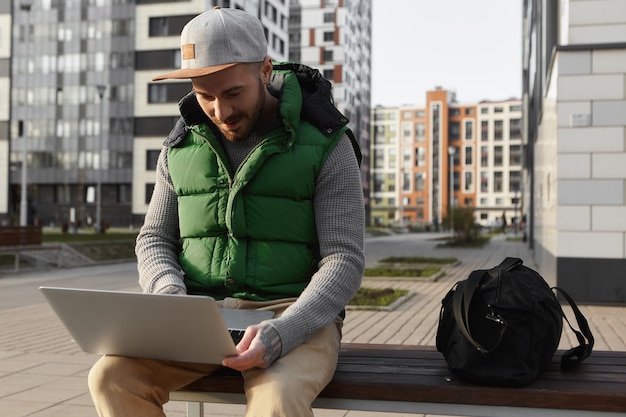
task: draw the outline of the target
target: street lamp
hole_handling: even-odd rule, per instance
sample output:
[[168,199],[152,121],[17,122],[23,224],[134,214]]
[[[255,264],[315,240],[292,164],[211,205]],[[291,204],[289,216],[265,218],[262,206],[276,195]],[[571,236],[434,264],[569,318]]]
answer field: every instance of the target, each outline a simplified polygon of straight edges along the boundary
[[517,235],[519,222],[518,215],[518,188],[516,187],[514,191],[514,218],[513,222],[514,230],[514,235]]
[[449,206],[448,213],[449,211],[450,222],[452,235],[454,238],[454,215],[453,211],[454,203],[454,156],[456,152],[456,148],[453,146],[448,146],[449,162]]
[[[28,211],[27,188],[27,149],[28,127],[28,118],[25,116],[24,128],[22,140],[22,155],[21,178],[20,220],[20,226],[26,226],[28,223]],[[25,115],[28,111],[29,66],[30,50],[30,13],[32,6],[32,0],[22,0],[20,3],[20,9],[26,13],[25,47],[26,55],[26,60],[25,97]]]
[[106,85],[98,85],[96,86],[100,100],[100,138],[98,146],[98,170],[96,174],[97,185],[96,190],[96,222],[95,229],[96,233],[102,233],[101,216],[101,206],[102,172],[102,144],[104,137],[104,124],[103,120],[104,106],[104,102],[103,98],[106,89]]

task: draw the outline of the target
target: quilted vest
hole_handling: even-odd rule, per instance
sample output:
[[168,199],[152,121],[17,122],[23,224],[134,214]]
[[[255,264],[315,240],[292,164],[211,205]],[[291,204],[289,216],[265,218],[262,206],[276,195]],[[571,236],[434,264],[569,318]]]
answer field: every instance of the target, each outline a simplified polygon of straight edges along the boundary
[[[180,255],[180,264],[185,274],[185,283],[190,294],[206,294],[221,299],[227,296],[255,300],[265,300],[298,296],[303,290],[316,270],[320,257],[314,215],[313,201],[316,178],[326,158],[348,128],[344,127],[329,135],[324,135],[312,124],[299,118],[302,98],[298,81],[293,73],[285,70],[280,102],[280,113],[284,127],[270,131],[251,152],[235,173],[231,171],[228,159],[207,118],[196,124],[188,124],[168,152],[169,171],[178,199],[178,213],[182,251]],[[181,102],[181,114],[198,114],[199,108],[194,96],[189,96]]]

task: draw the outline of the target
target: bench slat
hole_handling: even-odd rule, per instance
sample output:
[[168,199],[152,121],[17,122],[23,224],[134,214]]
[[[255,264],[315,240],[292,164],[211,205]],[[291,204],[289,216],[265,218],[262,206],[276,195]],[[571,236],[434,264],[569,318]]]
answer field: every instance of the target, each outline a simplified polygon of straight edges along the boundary
[[39,226],[2,226],[0,229],[0,246],[12,246],[35,245],[42,245],[42,228]]
[[[560,371],[558,364],[562,352],[558,352],[548,370],[532,385],[520,388],[496,387],[469,383],[455,379],[448,370],[443,356],[432,347],[421,347],[394,345],[347,344],[342,347],[339,363],[333,380],[323,391],[319,398],[334,398],[339,399],[468,404],[492,406],[501,406],[622,412],[626,411],[626,352],[595,352],[578,368],[572,371]],[[218,375],[213,375],[200,379],[179,391],[198,392],[243,393],[242,375],[233,371],[225,370]]]

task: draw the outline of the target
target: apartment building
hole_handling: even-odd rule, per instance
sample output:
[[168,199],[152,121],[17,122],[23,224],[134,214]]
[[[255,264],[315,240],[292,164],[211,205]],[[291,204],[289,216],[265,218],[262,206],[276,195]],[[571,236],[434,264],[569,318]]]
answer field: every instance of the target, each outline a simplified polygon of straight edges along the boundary
[[[6,92],[10,91],[11,57],[11,31],[12,25],[11,2],[2,2],[0,5],[0,91]],[[9,177],[9,162],[7,157],[9,153],[10,137],[10,116],[11,94],[0,94],[0,177],[5,179]],[[9,201],[8,181],[0,180],[0,224],[8,222],[8,219],[2,219],[2,213],[8,213]]]
[[[99,209],[106,213],[106,222],[128,224],[130,217],[133,123],[132,115],[133,93],[133,56],[134,4],[129,3],[91,0],[82,2],[70,1],[15,0],[10,3],[12,20],[5,18],[0,30],[3,34],[1,42],[13,41],[12,49],[2,44],[2,54],[10,52],[10,82],[3,78],[10,101],[10,127],[9,150],[4,143],[0,146],[0,169],[6,170],[3,164],[9,160],[9,174],[2,177],[2,200],[8,195],[8,207],[0,206],[4,220],[25,223],[90,225],[95,223]],[[2,2],[4,11],[8,2]]]
[[580,302],[617,303],[626,302],[626,104],[626,2],[619,0],[594,1],[586,0],[564,0],[557,2],[526,0],[524,4],[523,54],[524,94],[524,141],[528,144],[527,163],[529,174],[525,186],[528,191],[530,243],[533,247],[535,259],[544,277],[551,283],[564,288]]
[[319,69],[323,76],[333,82],[333,96],[337,107],[350,121],[349,125],[359,142],[363,156],[363,162],[361,166],[366,211],[369,211],[369,182],[370,114],[371,66],[371,0],[301,0],[290,2],[289,40],[289,59]]
[[375,225],[407,225],[419,228],[438,229],[452,207],[474,207],[477,222],[485,226],[501,225],[503,214],[510,224],[521,219],[522,210],[521,199],[521,100],[512,100],[500,102],[458,103],[454,93],[440,88],[426,92],[425,107],[406,106],[389,108],[377,107],[372,112],[371,180],[372,200],[371,223]]

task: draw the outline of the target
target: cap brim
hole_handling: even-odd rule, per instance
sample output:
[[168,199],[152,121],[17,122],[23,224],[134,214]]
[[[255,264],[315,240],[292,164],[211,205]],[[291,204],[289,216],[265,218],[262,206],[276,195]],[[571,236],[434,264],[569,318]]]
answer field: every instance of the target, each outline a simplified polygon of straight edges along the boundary
[[209,67],[188,69],[181,69],[155,77],[151,81],[158,81],[168,79],[184,79],[200,77],[208,75],[232,67],[238,63],[227,63],[229,64],[218,65]]

